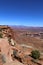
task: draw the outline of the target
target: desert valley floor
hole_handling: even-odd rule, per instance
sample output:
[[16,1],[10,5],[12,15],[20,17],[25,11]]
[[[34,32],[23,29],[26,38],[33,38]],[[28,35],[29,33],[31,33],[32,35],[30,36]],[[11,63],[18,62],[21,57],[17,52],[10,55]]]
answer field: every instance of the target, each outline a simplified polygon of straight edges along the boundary
[[[18,26],[18,27],[17,26],[6,26],[4,25],[2,26],[0,25],[0,65],[43,65],[43,27],[39,27],[39,28],[36,27],[35,29],[34,27],[21,27],[21,26]],[[33,50],[38,50],[40,52],[40,59],[37,59],[37,60],[34,59],[30,55]],[[34,60],[34,61],[33,61]]]

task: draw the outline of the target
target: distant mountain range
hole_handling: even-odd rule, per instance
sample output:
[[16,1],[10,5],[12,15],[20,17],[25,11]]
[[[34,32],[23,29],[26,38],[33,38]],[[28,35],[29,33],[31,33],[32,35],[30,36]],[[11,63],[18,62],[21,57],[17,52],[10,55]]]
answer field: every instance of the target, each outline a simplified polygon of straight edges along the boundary
[[25,30],[37,32],[43,32],[43,27],[35,27],[23,26],[19,26],[13,25],[15,26],[9,26],[12,28],[16,30],[24,30],[25,32]]

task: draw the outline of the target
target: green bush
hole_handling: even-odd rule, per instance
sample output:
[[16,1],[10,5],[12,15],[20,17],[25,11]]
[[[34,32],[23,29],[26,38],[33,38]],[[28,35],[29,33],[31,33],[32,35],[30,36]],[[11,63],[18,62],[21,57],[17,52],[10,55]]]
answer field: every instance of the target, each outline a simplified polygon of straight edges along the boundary
[[34,50],[31,52],[31,56],[35,59],[39,59],[40,57],[40,52],[38,50]]
[[3,38],[3,34],[1,32],[0,34],[0,38]]
[[17,54],[17,50],[14,50],[13,53],[14,56],[18,55]]
[[2,32],[2,29],[0,27],[0,32]]

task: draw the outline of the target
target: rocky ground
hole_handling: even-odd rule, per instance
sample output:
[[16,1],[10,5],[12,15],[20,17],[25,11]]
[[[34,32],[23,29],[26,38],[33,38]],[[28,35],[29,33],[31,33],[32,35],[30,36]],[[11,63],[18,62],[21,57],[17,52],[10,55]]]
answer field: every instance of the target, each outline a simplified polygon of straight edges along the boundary
[[[37,62],[34,62],[32,61],[33,59],[31,56],[29,56],[31,54],[31,51],[35,49],[40,45],[41,46],[41,45],[43,41],[40,40],[40,42],[41,44],[39,44],[39,39],[36,39],[36,38],[33,39],[34,38],[26,37],[26,36],[21,36],[20,34],[18,34],[18,32],[16,31],[14,32],[14,30],[7,26],[7,27],[6,26],[4,27],[4,26],[2,26],[0,27],[0,33],[2,33],[2,35],[0,35],[0,65],[43,65],[43,59],[41,58],[41,60],[38,60]],[[13,56],[13,51],[15,51],[15,55],[16,57]],[[32,43],[37,43],[33,45]],[[27,41],[29,39],[29,41]],[[22,44],[20,42],[22,42]],[[20,32],[20,33],[22,33]],[[36,46],[34,47],[34,46]],[[40,49],[40,47],[39,48]],[[4,29],[4,30],[3,29]],[[16,32],[16,33],[15,33]],[[20,36],[21,36],[21,37]],[[17,38],[18,38],[18,39]],[[25,41],[25,42],[24,42]],[[27,43],[27,44],[26,44]],[[38,45],[37,44],[38,44]],[[36,48],[35,48],[36,47]],[[41,48],[42,49],[42,48]],[[42,57],[43,57],[43,56]],[[36,61],[36,60],[35,61]]]

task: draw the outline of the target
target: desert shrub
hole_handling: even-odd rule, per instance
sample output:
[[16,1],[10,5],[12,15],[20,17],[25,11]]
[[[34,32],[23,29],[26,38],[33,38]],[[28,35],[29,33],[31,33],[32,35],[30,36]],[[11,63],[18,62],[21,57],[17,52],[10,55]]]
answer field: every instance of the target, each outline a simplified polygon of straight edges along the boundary
[[3,63],[6,63],[6,59],[4,55],[2,55],[2,59]]
[[0,27],[0,32],[2,32],[2,29]]
[[1,54],[0,53],[0,58],[2,61],[2,63],[6,63],[6,59],[5,55]]
[[11,42],[11,40],[12,39],[8,38],[8,41]]
[[35,59],[39,59],[40,57],[40,52],[38,50],[34,50],[31,52],[31,56]]
[[13,53],[14,56],[18,55],[17,54],[17,50],[14,50]]
[[12,39],[8,38],[8,41],[11,46],[11,40]]
[[3,34],[1,32],[0,34],[0,38],[3,38]]
[[22,61],[18,54],[16,53],[19,51],[15,50],[13,52],[14,58],[15,58],[21,62],[22,62]]

